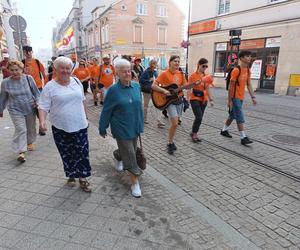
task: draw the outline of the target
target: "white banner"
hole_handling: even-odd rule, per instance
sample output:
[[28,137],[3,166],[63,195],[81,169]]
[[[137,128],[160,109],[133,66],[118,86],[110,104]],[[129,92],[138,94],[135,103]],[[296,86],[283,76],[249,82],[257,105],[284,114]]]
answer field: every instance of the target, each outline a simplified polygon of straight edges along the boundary
[[281,37],[276,37],[274,38],[267,38],[266,41],[266,48],[280,47],[281,41]]
[[261,75],[262,61],[263,60],[255,60],[252,65],[251,68],[251,78],[254,79],[260,79]]

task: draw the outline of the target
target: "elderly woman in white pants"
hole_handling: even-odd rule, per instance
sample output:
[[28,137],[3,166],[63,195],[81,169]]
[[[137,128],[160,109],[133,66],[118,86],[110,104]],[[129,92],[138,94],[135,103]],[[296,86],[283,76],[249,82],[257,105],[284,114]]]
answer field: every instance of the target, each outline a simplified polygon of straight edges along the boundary
[[66,57],[59,57],[53,62],[56,73],[56,78],[47,83],[47,84],[43,89],[39,102],[40,129],[43,131],[47,131],[46,117],[49,112],[50,121],[52,125],[52,131],[55,143],[57,147],[63,162],[64,170],[65,174],[68,179],[67,184],[70,186],[76,186],[76,178],[78,178],[81,189],[86,192],[91,192],[90,185],[86,178],[91,175],[91,168],[89,160],[89,147],[87,130],[88,126],[87,118],[85,110],[85,97],[82,84],[77,78],[71,77],[72,67],[72,61]]
[[31,76],[23,74],[23,70],[24,66],[22,62],[15,60],[11,60],[8,64],[8,68],[11,74],[11,76],[3,80],[1,84],[0,103],[0,117],[3,117],[3,110],[7,107],[10,116],[15,128],[12,145],[14,150],[18,155],[17,160],[22,163],[26,161],[25,154],[26,150],[33,151],[33,144],[36,139],[36,102],[39,97],[39,91],[36,86],[34,80]]

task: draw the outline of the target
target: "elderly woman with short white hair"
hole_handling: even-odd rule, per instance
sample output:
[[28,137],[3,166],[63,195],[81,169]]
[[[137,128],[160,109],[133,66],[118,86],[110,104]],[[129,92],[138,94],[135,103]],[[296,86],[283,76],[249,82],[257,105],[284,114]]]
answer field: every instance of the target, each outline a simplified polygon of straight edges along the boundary
[[143,132],[144,126],[144,122],[141,93],[139,84],[131,80],[131,67],[130,62],[125,59],[119,59],[115,64],[116,72],[119,78],[118,82],[110,87],[105,98],[104,104],[99,123],[99,132],[102,137],[107,136],[107,128],[110,126],[113,137],[116,139],[118,146],[118,150],[114,151],[114,156],[116,160],[116,171],[128,170],[131,181],[131,192],[133,196],[137,198],[141,197],[141,189],[137,178],[142,174],[142,170],[138,167],[136,159],[137,140],[139,135]]
[[91,175],[91,168],[89,158],[89,146],[87,129],[88,127],[88,123],[85,108],[85,97],[82,84],[77,78],[71,77],[72,67],[72,61],[66,57],[58,57],[53,63],[56,74],[56,78],[47,83],[47,84],[43,89],[39,102],[39,107],[40,127],[42,131],[47,131],[46,117],[48,113],[52,127],[52,131],[55,143],[57,147],[63,162],[64,170],[65,174],[68,179],[67,184],[70,186],[76,186],[76,178],[79,178],[79,183],[82,190],[86,192],[91,192],[90,185],[86,178]]

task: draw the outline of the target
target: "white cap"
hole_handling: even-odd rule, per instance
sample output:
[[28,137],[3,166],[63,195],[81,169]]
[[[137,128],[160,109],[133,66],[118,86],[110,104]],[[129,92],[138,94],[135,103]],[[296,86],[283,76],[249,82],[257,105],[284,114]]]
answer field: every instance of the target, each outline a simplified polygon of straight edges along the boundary
[[106,58],[110,58],[111,57],[107,54],[104,54],[102,57],[102,59]]
[[7,53],[3,53],[3,58],[9,58],[9,54]]

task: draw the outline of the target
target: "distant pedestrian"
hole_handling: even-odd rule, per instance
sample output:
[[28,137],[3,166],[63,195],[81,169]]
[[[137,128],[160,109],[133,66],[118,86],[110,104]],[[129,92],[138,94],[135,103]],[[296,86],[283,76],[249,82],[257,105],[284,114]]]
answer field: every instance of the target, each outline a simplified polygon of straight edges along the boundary
[[[149,63],[149,67],[143,72],[140,78],[140,82],[141,90],[143,94],[144,110],[144,123],[147,124],[149,123],[148,118],[148,108],[151,97],[152,85],[155,79],[158,77],[157,64],[156,60],[152,59]],[[157,126],[161,128],[165,126],[166,125],[160,121],[162,120],[159,119],[160,111],[159,114],[156,114],[157,118]]]
[[139,80],[144,70],[143,66],[141,64],[141,59],[139,58],[135,58],[134,61],[133,70],[136,74],[138,78]]
[[244,122],[245,124],[243,109],[243,103],[245,92],[245,87],[247,86],[250,96],[254,105],[257,103],[255,98],[250,80],[251,80],[251,75],[250,71],[249,66],[251,62],[251,51],[241,51],[239,54],[239,62],[237,67],[232,70],[230,78],[230,82],[228,92],[228,100],[227,104],[229,108],[229,116],[224,125],[222,130],[220,134],[228,138],[232,138],[228,131],[231,124],[234,119],[236,120],[238,129],[240,133],[241,143],[243,145],[249,144],[253,142],[246,135],[244,129]]
[[198,137],[198,133],[202,120],[208,101],[210,102],[211,106],[213,106],[213,100],[210,88],[213,84],[211,76],[205,73],[208,67],[208,60],[202,57],[198,62],[197,66],[197,70],[191,74],[188,80],[189,83],[193,83],[200,80],[200,84],[193,87],[190,93],[189,98],[195,118],[193,124],[191,136],[193,142],[199,142],[202,140]]
[[36,139],[36,123],[35,125],[36,117],[36,102],[38,99],[40,94],[32,77],[28,75],[23,74],[24,64],[21,62],[16,60],[12,60],[8,62],[8,67],[11,76],[3,80],[1,85],[0,100],[0,117],[3,117],[3,110],[7,107],[10,116],[15,128],[12,145],[14,150],[18,155],[17,160],[22,163],[26,161],[25,154],[26,150],[32,151],[34,148],[33,144]]
[[74,76],[78,78],[81,82],[83,86],[85,96],[87,94],[89,86],[90,72],[86,65],[85,61],[82,58],[79,63],[79,67],[74,70],[72,74]]
[[7,53],[3,53],[3,59],[0,63],[0,68],[2,72],[3,78],[4,79],[10,76],[11,75],[9,69],[8,70],[9,54]]
[[115,69],[113,65],[111,64],[111,60],[109,55],[103,55],[103,64],[100,64],[97,68],[96,72],[97,76],[96,83],[96,91],[99,92],[100,92],[100,104],[102,105],[108,89],[114,82],[115,73]]
[[137,198],[142,196],[138,178],[142,173],[142,171],[137,164],[136,156],[137,144],[137,140],[139,136],[143,131],[144,127],[142,101],[139,84],[131,80],[131,66],[129,61],[125,59],[119,59],[115,64],[117,76],[119,77],[119,81],[108,89],[99,123],[99,133],[102,137],[106,137],[107,133],[107,129],[110,124],[112,135],[116,140],[119,148],[114,152],[114,156],[117,162],[116,167],[117,171],[127,170],[129,172],[131,180],[131,187],[132,195]]
[[56,79],[49,82],[45,87],[41,95],[39,103],[40,127],[43,131],[47,131],[46,116],[49,113],[53,136],[57,147],[63,162],[65,174],[68,179],[67,184],[73,187],[76,183],[75,178],[79,178],[79,183],[82,190],[86,192],[91,192],[90,185],[86,178],[91,175],[91,168],[89,158],[89,146],[87,129],[88,125],[85,109],[85,97],[82,85],[78,79],[71,77],[72,67],[72,61],[66,57],[58,57],[54,62],[54,66],[57,74]]
[[74,52],[71,56],[72,64],[72,73],[73,73],[75,69],[79,67],[79,64],[77,60],[77,56]]
[[[44,66],[43,65],[39,60],[33,57],[33,50],[31,46],[23,46],[23,50],[25,58],[22,61],[24,65],[24,73],[32,76],[36,84],[36,85],[40,92],[41,92],[44,86],[44,83],[47,82],[47,79]],[[39,130],[39,135],[44,136],[45,134],[44,132],[40,131]]]
[[54,71],[53,63],[56,58],[57,57],[52,56],[54,57],[51,57],[51,61],[49,62],[48,69],[48,81],[51,81],[53,77],[54,78],[55,78]]

